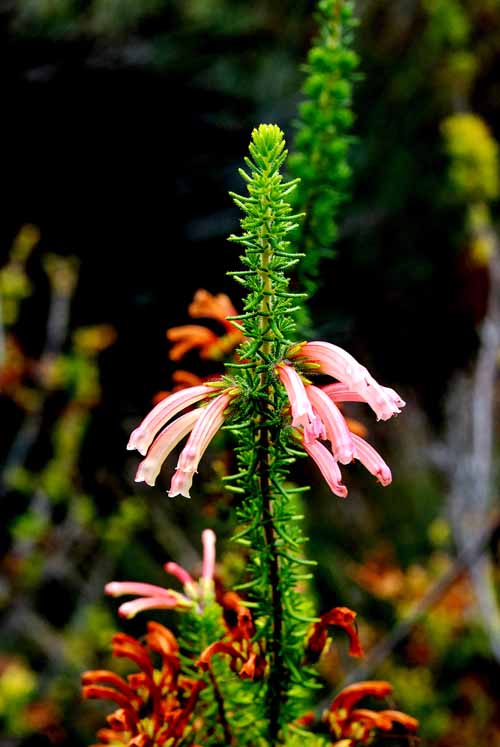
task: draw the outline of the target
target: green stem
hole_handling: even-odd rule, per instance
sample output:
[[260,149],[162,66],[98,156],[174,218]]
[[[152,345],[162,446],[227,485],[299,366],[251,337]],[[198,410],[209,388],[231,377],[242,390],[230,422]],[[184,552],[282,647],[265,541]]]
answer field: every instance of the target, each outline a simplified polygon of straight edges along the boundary
[[283,603],[281,591],[279,563],[276,542],[276,534],[273,522],[271,481],[270,477],[269,450],[271,435],[267,426],[260,429],[259,446],[259,478],[262,500],[262,515],[265,540],[269,565],[269,580],[271,591],[272,617],[272,633],[269,643],[270,665],[270,673],[268,683],[268,691],[267,708],[269,723],[269,742],[271,747],[275,744],[279,734],[281,719],[281,710],[285,700],[286,685],[288,678],[282,653],[283,615]]
[[214,697],[217,705],[219,720],[223,730],[224,738],[224,744],[229,747],[234,744],[230,726],[226,716],[224,702],[223,698],[213,671],[209,668],[209,677],[214,693]]

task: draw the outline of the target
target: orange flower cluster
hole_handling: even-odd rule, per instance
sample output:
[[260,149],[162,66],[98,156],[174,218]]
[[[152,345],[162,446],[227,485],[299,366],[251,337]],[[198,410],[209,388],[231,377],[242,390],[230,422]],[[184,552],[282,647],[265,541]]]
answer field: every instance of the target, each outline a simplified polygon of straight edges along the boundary
[[392,686],[386,681],[362,681],[346,687],[335,697],[330,707],[323,716],[323,720],[327,725],[332,735],[337,741],[333,743],[337,747],[354,747],[368,743],[373,738],[375,729],[390,733],[396,725],[403,728],[401,729],[414,733],[418,727],[418,721],[412,717],[395,710],[388,710],[376,711],[368,709],[354,707],[360,700],[367,696],[383,698],[392,693]]
[[[233,325],[226,317],[238,314],[236,310],[228,296],[224,294],[213,295],[206,290],[200,288],[195,294],[191,303],[188,308],[188,312],[191,318],[202,318],[214,320],[223,327],[224,332],[221,336],[206,326],[192,324],[169,328],[166,333],[167,339],[174,344],[169,353],[170,360],[177,362],[192,350],[198,350],[201,358],[205,360],[222,361],[230,356],[244,339],[242,332]],[[178,369],[172,373],[173,386],[171,391],[161,391],[156,394],[153,400],[154,404],[160,402],[172,393],[188,387],[199,385],[208,379],[183,369]]]
[[[392,732],[395,727],[402,731],[413,734],[418,727],[418,721],[412,717],[399,711],[387,709],[379,711],[363,708],[355,708],[356,704],[362,699],[369,696],[383,698],[389,696],[392,692],[392,686],[386,681],[362,681],[346,687],[335,697],[330,707],[325,711],[322,721],[327,727],[333,739],[330,747],[356,747],[370,743],[374,738],[376,730],[387,732]],[[309,727],[314,723],[314,714],[310,713],[299,719],[298,725]]]
[[191,350],[198,349],[201,359],[222,360],[234,350],[243,341],[243,335],[226,317],[235,316],[237,312],[228,296],[224,294],[213,295],[201,288],[195,294],[192,302],[188,308],[190,318],[204,318],[214,320],[224,327],[224,335],[219,335],[203,325],[186,325],[170,328],[166,333],[168,340],[174,343],[169,354],[171,360],[178,361]]
[[[144,645],[134,638],[120,632],[113,637],[113,656],[127,658],[139,667],[140,672],[129,675],[126,680],[111,671],[101,670],[85,672],[82,677],[83,697],[113,700],[119,708],[107,717],[109,728],[101,729],[98,734],[99,743],[92,747],[104,747],[108,745],[128,747],[158,747],[165,745],[177,747],[189,734],[191,718],[200,692],[206,685],[203,681],[190,679],[180,675],[180,658],[178,642],[170,630],[155,622],[148,622]],[[155,669],[149,653],[159,654],[162,669]]]
[[233,672],[238,672],[241,679],[260,679],[265,675],[266,661],[260,641],[252,643],[252,639],[255,633],[255,629],[251,613],[243,604],[241,598],[234,592],[226,592],[220,599],[227,631],[224,640],[218,641],[210,645],[201,655],[196,664],[204,671],[209,671],[211,659],[215,654],[223,654],[230,657],[230,666]]

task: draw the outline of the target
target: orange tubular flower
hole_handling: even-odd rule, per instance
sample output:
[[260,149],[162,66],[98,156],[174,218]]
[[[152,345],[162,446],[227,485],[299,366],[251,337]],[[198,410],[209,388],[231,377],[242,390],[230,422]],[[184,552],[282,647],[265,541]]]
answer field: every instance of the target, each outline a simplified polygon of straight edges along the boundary
[[219,335],[205,326],[193,324],[170,328],[166,333],[168,340],[174,343],[169,354],[171,360],[178,361],[191,350],[198,349],[201,359],[221,360],[231,353],[243,340],[243,334],[226,317],[238,314],[227,294],[219,294],[214,296],[205,290],[199,289],[196,293],[188,309],[189,315],[193,318],[201,318],[212,319],[221,324],[225,331],[224,335]]
[[223,654],[230,657],[230,666],[232,671],[238,672],[241,679],[259,679],[264,676],[266,665],[266,660],[258,643],[252,644],[251,639],[255,633],[255,629],[251,613],[244,605],[240,597],[235,592],[226,592],[220,601],[223,608],[224,619],[227,629],[227,640],[218,641],[212,644],[203,651],[196,664],[204,671],[210,670],[211,658],[216,654]]
[[[128,658],[139,667],[140,672],[129,675],[126,680],[110,671],[100,670],[86,672],[82,675],[83,697],[113,700],[119,708],[107,717],[108,727],[98,732],[99,744],[93,747],[108,745],[119,747],[156,747],[163,744],[174,747],[181,744],[186,734],[200,692],[205,686],[204,682],[179,676],[180,666],[179,647],[174,635],[166,627],[154,622],[149,622],[145,646],[130,636],[120,633],[113,636],[113,656]],[[161,670],[155,669],[148,651],[158,654],[161,660]]]
[[336,626],[342,628],[347,634],[349,638],[349,655],[356,657],[360,657],[364,655],[355,624],[356,613],[346,607],[336,607],[321,616],[319,621],[313,625],[307,642],[306,653],[307,658],[311,661],[316,661],[320,656],[327,642],[328,631],[331,626]]
[[366,681],[356,683],[345,688],[337,695],[323,717],[324,722],[329,726],[332,734],[336,740],[345,740],[346,747],[354,747],[355,745],[368,743],[374,735],[374,730],[378,729],[387,732],[392,731],[394,724],[414,733],[418,727],[418,721],[404,713],[392,710],[375,711],[361,708],[352,708],[365,696],[386,697],[392,693],[392,686],[386,681]]
[[217,600],[223,608],[223,613],[224,621],[228,631],[228,635],[231,641],[240,642],[244,640],[250,640],[255,633],[255,629],[251,613],[249,609],[245,607],[242,599],[237,593],[230,591],[223,594],[221,598]]
[[172,361],[178,361],[191,350],[195,349],[199,349],[201,358],[211,358],[210,351],[216,344],[219,338],[213,331],[206,327],[199,325],[183,325],[168,329],[166,334],[169,341],[175,343],[169,352],[169,356]]
[[191,303],[188,308],[189,315],[193,318],[206,318],[213,319],[221,323],[228,332],[233,332],[235,328],[227,318],[229,316],[233,316],[238,313],[228,296],[222,293],[215,296],[203,289],[199,289],[195,294]]

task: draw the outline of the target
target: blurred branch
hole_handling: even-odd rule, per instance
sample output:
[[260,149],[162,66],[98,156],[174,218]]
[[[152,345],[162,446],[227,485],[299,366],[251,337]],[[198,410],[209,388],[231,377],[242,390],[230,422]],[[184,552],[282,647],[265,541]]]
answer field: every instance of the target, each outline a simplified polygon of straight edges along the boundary
[[[69,314],[73,289],[57,283],[52,283],[49,310],[47,321],[45,341],[42,354],[39,362],[40,370],[47,359],[57,356],[62,350],[67,336],[69,324]],[[42,393],[37,407],[26,415],[14,439],[6,458],[2,472],[2,478],[0,488],[0,493],[5,493],[9,473],[13,470],[22,465],[40,433],[43,412],[48,393],[44,385],[42,374],[39,373],[38,378]]]
[[[460,374],[452,385],[448,398],[447,468],[450,485],[448,509],[455,540],[460,551],[465,551],[475,542],[487,520],[491,500],[493,461],[493,443],[495,408],[495,391],[500,345],[500,256],[498,248],[498,240],[491,227],[485,227],[482,232],[489,239],[492,249],[488,264],[489,292],[487,311],[478,331],[480,344],[476,361],[471,374]],[[483,620],[494,655],[500,662],[500,614],[494,586],[492,561],[485,555],[471,570],[471,576]]]
[[191,542],[185,532],[171,521],[164,510],[159,504],[155,495],[149,502],[149,509],[151,516],[151,526],[156,540],[166,551],[170,557],[175,558],[177,562],[187,568],[195,568],[200,565],[201,561],[200,555]]
[[48,659],[54,668],[59,669],[68,662],[61,644],[61,636],[52,626],[33,610],[28,600],[24,598],[19,598],[11,605],[2,627],[2,635],[6,637],[9,631],[17,635],[21,632],[22,636],[35,643]]

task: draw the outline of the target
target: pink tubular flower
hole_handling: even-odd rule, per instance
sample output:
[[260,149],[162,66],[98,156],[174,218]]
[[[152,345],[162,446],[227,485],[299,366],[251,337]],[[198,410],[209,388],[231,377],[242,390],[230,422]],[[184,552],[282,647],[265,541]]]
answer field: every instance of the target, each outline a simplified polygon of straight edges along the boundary
[[304,438],[305,442],[309,442],[319,437],[325,437],[324,428],[320,418],[314,412],[304,384],[300,376],[293,367],[285,364],[281,364],[275,369],[287,392],[290,402],[292,413],[292,425],[295,427],[303,426]]
[[[367,402],[380,419],[385,420],[398,413],[405,403],[394,390],[378,384],[368,371],[343,349],[329,343],[317,341],[302,343],[291,347],[287,353],[292,365],[282,363],[276,368],[289,396],[292,410],[292,424],[296,430],[296,436],[310,456],[315,460],[333,493],[341,497],[347,496],[347,488],[343,485],[338,462],[346,465],[356,457],[384,487],[392,482],[391,470],[373,447],[349,429],[348,424],[336,404],[344,402]],[[319,388],[310,384],[304,385],[298,371],[294,369],[293,364],[300,370],[316,369],[316,373],[331,375],[340,381]],[[331,454],[318,440],[330,440]],[[313,415],[308,408],[305,398],[309,401]]]
[[305,363],[315,363],[319,365],[318,372],[327,374],[337,379],[345,386],[348,397],[345,401],[352,400],[355,393],[363,401],[367,402],[377,415],[377,419],[387,420],[393,415],[398,414],[405,403],[394,390],[381,386],[371,375],[366,368],[359,364],[351,355],[341,348],[332,344],[320,341],[315,341],[295,346],[291,351],[291,358],[306,358]]
[[[169,496],[182,495],[189,498],[193,476],[197,470],[198,464],[210,441],[224,421],[224,412],[237,392],[237,389],[222,389],[222,381],[194,386],[176,392],[160,401],[133,432],[129,440],[128,449],[136,448],[147,457],[139,464],[135,480],[154,485],[164,461],[181,440],[191,432],[191,436],[181,454],[169,490]],[[206,407],[202,407],[181,415],[167,425],[168,422],[186,408],[220,391],[219,395],[213,398]]]
[[213,581],[215,566],[215,553],[216,535],[211,529],[205,529],[202,533],[203,554],[202,577],[205,583],[211,584]]
[[213,399],[207,407],[201,411],[201,415],[197,420],[186,445],[180,454],[175,473],[172,480],[169,492],[170,497],[180,494],[188,497],[193,475],[197,472],[199,462],[213,437],[224,421],[224,412],[227,408],[231,398],[228,393],[223,393]]
[[127,449],[131,450],[136,449],[143,455],[145,455],[159,430],[172,418],[187,407],[194,404],[210,395],[214,390],[212,386],[205,384],[187,388],[177,392],[160,401],[132,433],[128,442]]
[[352,434],[352,438],[355,446],[355,456],[366,468],[370,473],[374,475],[383,486],[389,485],[392,481],[392,477],[391,470],[374,448],[359,436]]
[[198,408],[179,417],[171,423],[157,436],[148,452],[147,456],[139,465],[135,479],[136,482],[145,481],[149,486],[154,486],[162,465],[170,453],[177,445],[191,430],[194,424],[204,411]]
[[345,498],[348,493],[346,486],[342,484],[342,479],[339,467],[337,462],[330,451],[318,441],[314,440],[308,443],[304,440],[303,446],[306,451],[316,463],[332,492],[339,497]]
[[190,498],[190,491],[194,474],[194,472],[187,472],[177,469],[172,477],[168,494],[169,497],[174,497],[181,494],[183,497]]
[[212,400],[202,412],[193,429],[186,445],[182,451],[179,458],[177,468],[187,472],[196,472],[198,464],[203,454],[217,431],[224,422],[224,412],[228,406],[230,401],[230,397],[227,393],[223,393]]
[[129,619],[135,616],[139,612],[150,609],[162,609],[183,608],[188,609],[193,606],[192,601],[180,593],[151,584],[130,582],[110,582],[105,587],[105,593],[111,596],[116,597],[126,595],[139,595],[137,599],[125,603],[120,606],[118,611],[121,616]]
[[179,580],[182,584],[184,593],[150,584],[138,582],[110,582],[105,587],[105,593],[114,597],[126,595],[137,595],[137,598],[121,605],[118,610],[120,616],[131,619],[139,612],[154,609],[175,609],[181,611],[194,610],[201,611],[205,603],[213,598],[214,592],[215,548],[216,540],[216,534],[211,529],[205,529],[202,533],[203,554],[202,575],[198,582],[194,581],[190,574],[181,566],[173,562],[166,563],[164,569]]
[[318,415],[323,423],[327,438],[331,442],[333,455],[336,460],[343,464],[347,464],[351,462],[354,456],[354,447],[352,437],[345,420],[339,409],[331,399],[320,389],[314,386],[310,385],[306,387],[307,395],[315,411]]

